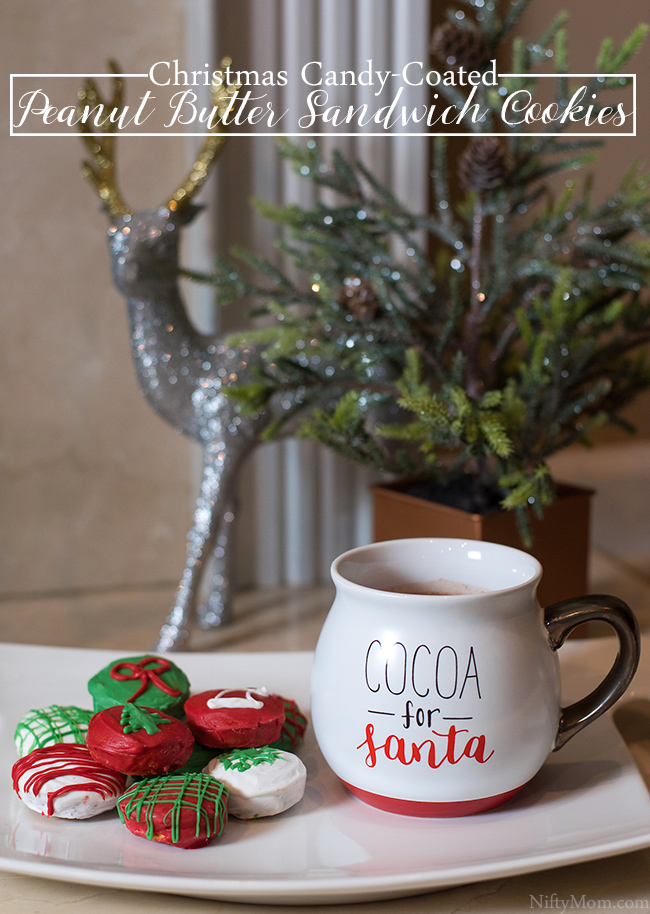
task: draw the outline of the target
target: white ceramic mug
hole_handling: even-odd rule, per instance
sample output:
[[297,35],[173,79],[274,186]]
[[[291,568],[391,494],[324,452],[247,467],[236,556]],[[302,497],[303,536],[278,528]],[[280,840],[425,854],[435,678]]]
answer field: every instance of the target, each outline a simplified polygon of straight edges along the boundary
[[[408,539],[377,543],[349,551],[335,560],[331,568],[337,594],[317,644],[312,677],[312,720],[317,739],[327,763],[351,791],[367,803],[392,812],[420,816],[452,816],[476,813],[501,804],[518,792],[540,769],[548,754],[605,711],[625,692],[639,663],[638,624],[628,606],[616,597],[597,595],[564,601],[542,611],[535,594],[542,572],[539,562],[525,552],[492,543],[454,539]],[[562,709],[556,651],[576,625],[598,618],[612,625],[619,639],[619,653],[610,672],[590,696]]]

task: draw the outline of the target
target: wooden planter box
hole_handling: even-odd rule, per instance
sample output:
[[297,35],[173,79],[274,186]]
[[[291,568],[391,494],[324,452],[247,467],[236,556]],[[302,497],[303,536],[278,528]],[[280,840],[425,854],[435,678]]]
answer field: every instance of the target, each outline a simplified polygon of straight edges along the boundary
[[[532,516],[533,547],[528,551],[540,561],[544,570],[539,590],[539,600],[544,605],[588,593],[588,573],[590,506],[593,491],[560,483],[557,487],[557,499],[545,509],[542,521]],[[502,511],[484,515],[474,514],[407,494],[401,490],[410,486],[409,482],[372,486],[374,501],[374,541],[415,537],[448,537],[489,541],[523,549],[513,512]]]

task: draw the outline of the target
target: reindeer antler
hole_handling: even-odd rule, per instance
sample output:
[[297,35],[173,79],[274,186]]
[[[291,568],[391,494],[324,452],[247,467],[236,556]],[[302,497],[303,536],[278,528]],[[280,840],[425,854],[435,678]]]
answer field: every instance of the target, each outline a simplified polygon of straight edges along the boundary
[[106,135],[100,137],[93,133],[85,118],[78,123],[82,138],[92,158],[92,163],[85,161],[83,165],[82,174],[93,184],[109,214],[114,217],[132,213],[131,209],[123,199],[117,187],[115,172],[114,137],[118,120],[110,116],[123,106],[123,85],[117,63],[111,59],[109,64],[113,77],[113,96],[110,103],[105,102],[92,79],[88,79],[78,93],[79,109],[88,105],[92,108],[103,106],[104,118],[99,124]]
[[174,212],[183,209],[206,180],[210,166],[221,152],[225,142],[224,127],[222,119],[230,104],[233,96],[242,88],[238,85],[227,85],[224,77],[224,72],[232,63],[231,58],[224,58],[221,63],[221,70],[217,71],[211,85],[211,94],[213,107],[217,109],[219,116],[207,135],[203,144],[186,179],[164,205]]

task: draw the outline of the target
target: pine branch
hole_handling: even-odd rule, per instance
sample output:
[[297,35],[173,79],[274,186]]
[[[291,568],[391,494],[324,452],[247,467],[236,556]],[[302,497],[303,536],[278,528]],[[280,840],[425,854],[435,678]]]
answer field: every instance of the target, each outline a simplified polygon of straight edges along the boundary
[[515,26],[532,0],[513,0],[507,13],[502,22],[498,38],[502,42]]
[[[637,355],[650,340],[650,180],[634,164],[609,199],[594,203],[587,169],[601,140],[550,136],[558,125],[549,125],[547,134],[526,136],[517,128],[484,159],[469,157],[469,171],[463,165],[463,197],[450,177],[447,137],[433,138],[432,211],[413,211],[363,163],[336,153],[328,159],[313,140],[303,145],[281,142],[280,153],[310,186],[334,193],[308,207],[258,202],[258,211],[283,230],[275,249],[292,271],[254,253],[235,248],[237,268],[228,257],[218,261],[213,275],[191,270],[182,274],[213,286],[219,302],[251,300],[268,324],[238,338],[262,353],[263,367],[229,391],[244,410],[268,410],[267,438],[297,428],[344,456],[384,471],[422,474],[444,484],[459,476],[474,475],[476,485],[500,492],[504,508],[515,512],[524,538],[530,534],[530,515],[539,514],[554,495],[545,459],[570,443],[587,442],[594,429],[605,422],[630,429],[621,412],[650,382],[650,368]],[[512,76],[500,87],[508,91],[536,86],[536,68],[553,57],[558,105],[569,104],[567,16],[560,13],[535,42],[516,36],[512,42]],[[447,15],[456,28],[446,33],[481,56],[503,54],[503,40],[521,17],[528,0],[513,0],[500,21],[497,3],[458,0],[472,16]],[[595,112],[603,108],[606,91],[622,87],[620,73],[639,48],[647,28],[642,25],[619,45],[604,41],[595,66],[602,79],[589,82]],[[498,112],[503,97],[493,89],[481,90],[481,104]],[[447,97],[461,106],[467,97],[459,87],[447,87]]]
[[649,26],[645,24],[639,24],[633,31],[628,38],[623,41],[617,52],[611,54],[602,72],[610,72],[614,73],[620,71],[639,51],[645,39],[648,32]]

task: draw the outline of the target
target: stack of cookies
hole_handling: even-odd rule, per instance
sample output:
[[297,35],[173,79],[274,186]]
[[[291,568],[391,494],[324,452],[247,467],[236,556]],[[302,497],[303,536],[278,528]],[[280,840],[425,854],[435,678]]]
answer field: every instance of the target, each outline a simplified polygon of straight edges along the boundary
[[95,713],[76,707],[55,705],[28,713],[16,727],[15,740],[19,758],[12,769],[14,789],[26,805],[43,815],[82,820],[116,808],[122,822],[136,836],[185,848],[202,847],[221,835],[229,815],[244,819],[276,815],[299,803],[305,790],[306,768],[296,753],[308,723],[293,700],[270,694],[265,688],[214,689],[191,696],[188,677],[170,660],[153,655],[121,658],[98,672],[88,683]]

